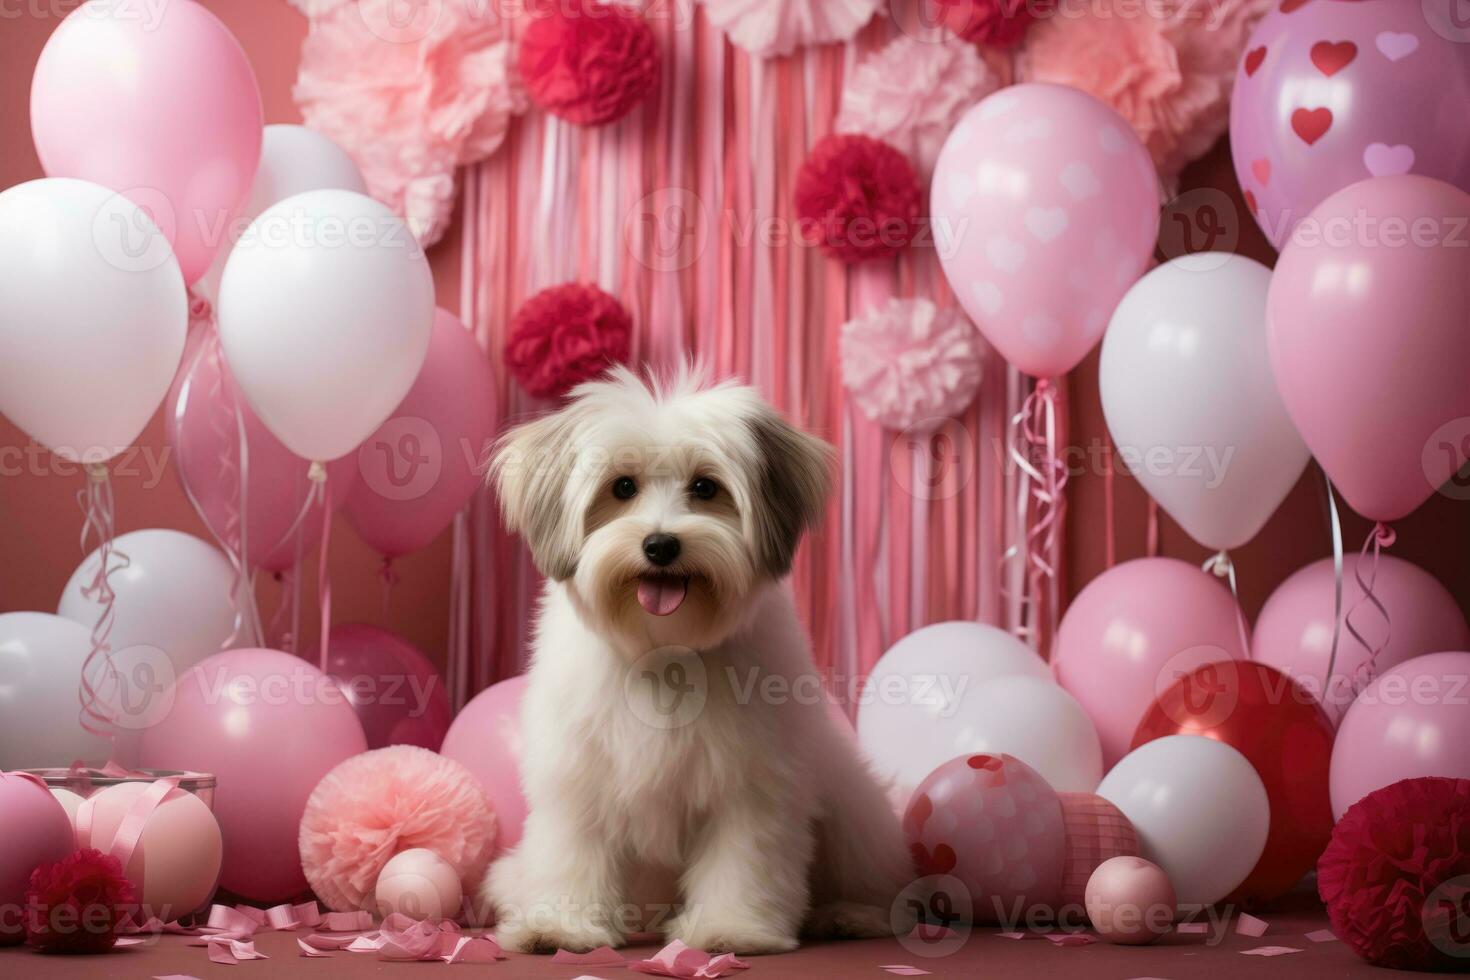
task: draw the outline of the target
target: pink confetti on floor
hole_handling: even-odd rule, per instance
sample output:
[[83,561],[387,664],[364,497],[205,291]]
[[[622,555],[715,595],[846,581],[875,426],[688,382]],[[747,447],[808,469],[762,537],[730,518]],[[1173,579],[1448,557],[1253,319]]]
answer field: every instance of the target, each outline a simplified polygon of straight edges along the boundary
[[1179,934],[1186,935],[1207,934],[1209,930],[1209,924],[1206,922],[1185,922],[1177,925],[1175,931]]
[[314,947],[298,937],[296,941],[301,956],[311,958],[317,958],[330,957],[330,953]]
[[626,966],[633,971],[653,975],[681,978],[685,980],[711,980],[729,975],[739,970],[747,969],[750,965],[728,953],[712,957],[708,952],[690,947],[675,939],[651,958],[639,961],[629,961]]
[[602,946],[585,953],[578,953],[562,949],[558,949],[551,959],[555,963],[598,966],[621,966],[626,963],[626,959],[609,946]]
[[1302,952],[1299,948],[1269,945],[1241,951],[1242,955],[1253,955],[1269,957]]
[[1267,932],[1269,925],[1266,921],[1246,913],[1241,912],[1236,921],[1235,933],[1253,938],[1259,938]]
[[1056,946],[1084,946],[1092,944],[1097,941],[1095,937],[1086,933],[1047,933],[1044,937]]
[[903,976],[913,976],[930,975],[930,971],[925,970],[908,965],[886,965],[879,968],[891,974]]
[[1335,934],[1329,929],[1321,929],[1307,933],[1305,938],[1314,943],[1322,943],[1339,941]]

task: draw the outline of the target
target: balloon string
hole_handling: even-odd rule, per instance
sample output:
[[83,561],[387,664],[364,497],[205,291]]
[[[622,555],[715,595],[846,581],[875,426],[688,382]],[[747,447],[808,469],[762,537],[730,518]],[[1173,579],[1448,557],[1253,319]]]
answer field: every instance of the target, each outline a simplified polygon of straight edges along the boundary
[[[1392,626],[1390,615],[1385,605],[1373,591],[1375,584],[1381,550],[1394,544],[1396,536],[1392,529],[1382,522],[1377,522],[1366,538],[1354,569],[1354,574],[1362,594],[1345,615],[1344,624],[1351,636],[1368,652],[1368,656],[1355,673],[1353,690],[1356,695],[1373,679],[1376,660],[1389,642]],[[1370,643],[1354,624],[1353,617],[1365,603],[1370,604],[1377,612],[1384,625],[1384,633],[1380,642]],[[1367,555],[1371,546],[1371,561]]]
[[1235,566],[1228,552],[1222,549],[1203,563],[1202,570],[1226,581],[1235,602],[1235,616],[1239,641],[1241,645],[1242,656],[1247,659],[1252,659],[1252,654],[1248,632],[1239,597]]
[[322,513],[322,529],[318,561],[318,588],[320,623],[320,668],[323,674],[328,673],[329,643],[331,620],[331,588],[328,565],[333,511],[331,505],[331,488],[327,480],[327,472],[321,463],[313,461],[310,474],[314,483],[313,490],[321,505]]
[[[1054,564],[1064,504],[1063,494],[1067,480],[1066,468],[1057,448],[1057,389],[1051,379],[1039,379],[1011,420],[1010,457],[1013,464],[1030,479],[1030,496],[1028,512],[1030,519],[1024,542],[1026,594],[1021,603],[1027,621],[1017,629],[1017,635],[1034,641],[1039,639],[1039,613],[1044,589],[1048,595],[1050,615],[1055,618],[1058,612],[1057,572]],[[1018,550],[1013,546],[1005,557],[1013,557]]]
[[[378,572],[378,577],[381,589],[381,614],[384,621],[388,619],[390,611],[392,590],[397,585],[401,578],[396,568],[392,556],[383,555]],[[454,595],[451,593],[451,605],[454,601]]]
[[1334,609],[1332,641],[1323,686],[1324,698],[1331,693],[1343,622],[1343,598],[1344,560],[1342,526],[1330,478],[1323,470],[1323,477],[1332,543],[1334,578]]
[[[243,609],[236,604],[241,591],[241,583],[249,577],[244,537],[244,518],[239,519],[240,539],[237,543],[228,533],[221,535],[208,519],[190,480],[191,469],[186,460],[188,439],[180,437],[174,447],[179,456],[177,468],[185,495],[191,506],[204,520],[204,524],[230,563],[234,574],[234,582],[230,601],[235,612],[235,624],[231,635],[220,648],[227,649],[236,644],[243,628],[242,618],[247,617],[256,637],[263,639],[265,635],[252,588],[245,590]],[[206,356],[221,357],[216,332],[207,341],[197,346],[183,375],[174,409],[174,432],[183,433],[197,367]],[[241,511],[243,516],[247,458],[243,419],[237,400],[232,398],[240,448],[240,477]],[[216,385],[222,384],[222,369],[216,371]],[[227,454],[222,454],[222,469],[228,466]]]
[[1159,556],[1160,544],[1159,511],[1157,502],[1151,498],[1147,502],[1147,522],[1146,553],[1148,557],[1155,557]]
[[294,615],[292,597],[295,592],[295,568],[288,568],[274,575],[280,589],[280,597],[269,627],[268,636],[270,645],[277,649],[290,651],[291,647],[290,622]]
[[[107,468],[100,463],[86,466],[86,484],[77,496],[84,518],[79,544],[84,555],[91,554],[95,539],[98,564],[92,579],[80,590],[85,598],[100,605],[101,611],[91,630],[89,651],[82,665],[79,693],[81,727],[90,733],[108,740],[110,761],[116,750],[116,720],[107,699],[117,695],[121,682],[112,655],[110,634],[115,618],[115,593],[109,582],[109,575],[129,565],[127,556],[114,550],[115,526],[115,500]],[[93,678],[99,671],[101,675],[100,687],[94,685]]]
[[1104,526],[1105,542],[1105,569],[1111,569],[1116,563],[1115,523],[1116,519],[1115,496],[1115,468],[1113,458],[1113,447],[1108,445],[1103,455],[1103,465],[1105,522]]

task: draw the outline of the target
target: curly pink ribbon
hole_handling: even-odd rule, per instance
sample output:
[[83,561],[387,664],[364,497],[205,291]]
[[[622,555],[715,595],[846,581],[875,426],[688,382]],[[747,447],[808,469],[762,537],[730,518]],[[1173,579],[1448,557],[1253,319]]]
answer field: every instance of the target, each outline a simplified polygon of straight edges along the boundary
[[[1353,572],[1363,594],[1347,612],[1343,624],[1349,633],[1368,653],[1368,657],[1355,673],[1353,690],[1356,695],[1373,679],[1376,662],[1391,637],[1392,624],[1388,609],[1374,591],[1381,549],[1392,547],[1396,539],[1394,531],[1383,522],[1376,522],[1364,542]],[[1375,644],[1368,641],[1354,624],[1353,616],[1366,602],[1377,611],[1386,628],[1381,642]],[[1372,550],[1371,562],[1367,559],[1370,546]],[[1367,568],[1366,578],[1364,574],[1365,564]]]
[[1057,445],[1057,388],[1049,378],[1039,380],[1010,421],[1009,453],[1012,463],[1029,479],[1030,491],[1029,517],[1024,547],[1012,546],[1001,558],[1006,563],[1023,550],[1027,581],[1026,594],[1021,601],[1022,618],[1015,627],[1016,636],[1026,639],[1039,639],[1040,629],[1038,622],[1043,587],[1047,590],[1049,615],[1052,620],[1050,635],[1055,635],[1059,596],[1057,571],[1052,562],[1057,547],[1065,503],[1063,494],[1069,476]]
[[[98,566],[91,580],[81,590],[84,597],[101,605],[102,609],[91,631],[91,646],[82,666],[79,688],[80,723],[85,731],[109,740],[109,760],[116,747],[116,720],[106,699],[118,691],[121,683],[112,654],[109,638],[115,617],[115,594],[109,583],[109,575],[128,566],[128,556],[114,551],[115,525],[115,500],[107,469],[103,464],[92,464],[86,467],[86,485],[78,494],[78,502],[84,516],[80,545],[84,556],[92,553],[91,540],[97,539]],[[94,686],[93,676],[100,669],[102,687]],[[121,564],[113,568],[114,555]]]

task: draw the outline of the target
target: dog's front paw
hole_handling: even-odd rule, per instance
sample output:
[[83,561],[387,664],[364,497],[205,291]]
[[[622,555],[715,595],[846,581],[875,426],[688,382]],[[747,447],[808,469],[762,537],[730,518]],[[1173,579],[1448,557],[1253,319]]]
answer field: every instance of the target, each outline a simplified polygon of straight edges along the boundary
[[798,942],[796,935],[769,928],[757,923],[726,921],[715,918],[702,922],[698,916],[681,916],[671,922],[667,934],[668,939],[679,939],[690,947],[713,953],[735,953],[741,955],[758,955],[791,952],[797,948]]
[[887,911],[876,906],[847,902],[835,902],[817,908],[810,914],[806,929],[811,936],[829,939],[861,939],[891,937],[895,934],[894,924]]
[[560,949],[578,953],[584,953],[603,946],[620,947],[623,943],[623,937],[610,928],[595,925],[528,921],[523,919],[515,919],[498,923],[495,934],[496,941],[504,948],[526,953],[554,953]]

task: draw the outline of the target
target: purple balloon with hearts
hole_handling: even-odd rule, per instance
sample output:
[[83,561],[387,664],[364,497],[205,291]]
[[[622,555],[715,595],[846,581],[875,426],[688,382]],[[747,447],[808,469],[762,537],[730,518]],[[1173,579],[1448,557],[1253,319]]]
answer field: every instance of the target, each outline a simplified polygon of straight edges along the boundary
[[1232,95],[1230,130],[1234,168],[1247,205],[1268,239],[1280,250],[1298,224],[1325,198],[1348,185],[1373,177],[1410,173],[1433,177],[1470,191],[1470,128],[1464,124],[1465,105],[1470,101],[1470,21],[1457,13],[1457,0],[1282,0],[1258,23],[1242,56]]

